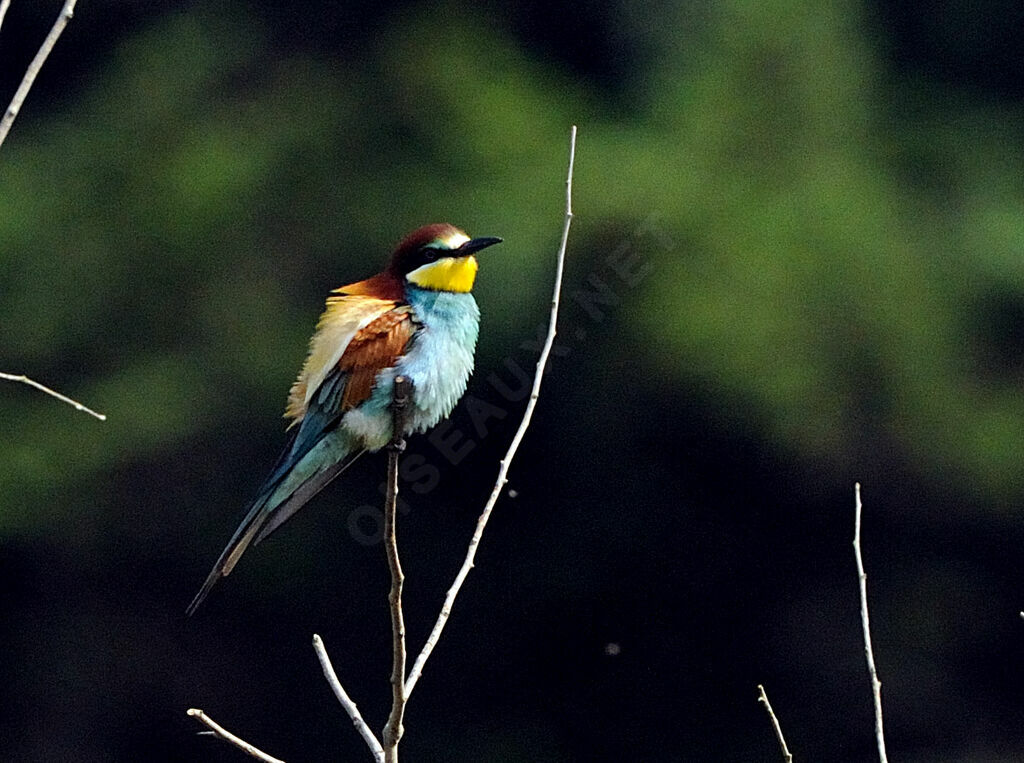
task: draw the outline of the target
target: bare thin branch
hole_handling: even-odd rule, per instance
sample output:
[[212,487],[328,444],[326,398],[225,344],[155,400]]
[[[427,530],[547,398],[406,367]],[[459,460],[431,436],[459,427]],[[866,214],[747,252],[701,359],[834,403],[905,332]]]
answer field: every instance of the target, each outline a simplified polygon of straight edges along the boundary
[[[76,0],[66,0],[58,16],[51,29],[37,53],[29,65],[23,78],[4,114],[0,121],[0,145],[2,145],[30,90],[38,74],[67,24],[73,16]],[[6,13],[6,4],[2,10]]]
[[393,642],[392,697],[392,708],[382,734],[384,753],[386,763],[398,763],[398,744],[403,734],[403,720],[407,697],[405,686],[406,656],[406,637],[401,597],[404,579],[397,546],[396,523],[398,487],[399,457],[405,446],[404,437],[407,415],[407,408],[413,389],[412,381],[405,376],[397,376],[394,380],[392,411],[393,434],[388,449],[388,479],[385,505],[384,544],[391,576],[391,587],[389,595]]
[[106,420],[106,415],[97,412],[72,399],[57,392],[39,383],[24,375],[15,375],[0,372],[0,380],[23,383],[43,392],[48,395],[75,408],[76,410],[84,412],[102,421]]
[[555,278],[548,331],[537,365],[531,393],[523,418],[506,454],[501,462],[495,485],[479,517],[463,563],[447,593],[437,620],[405,683],[405,692],[408,697],[418,681],[426,662],[433,650],[450,616],[455,599],[474,564],[475,555],[492,510],[506,483],[508,470],[530,423],[539,395],[543,374],[556,336],[558,311],[567,242],[572,219],[572,185],[577,128],[574,124],[571,128],[569,158],[566,186],[566,209],[561,240],[557,255]]
[[793,757],[789,750],[784,738],[780,723],[769,701],[763,685],[758,685],[759,696],[758,701],[764,705],[774,728],[784,759],[788,763],[792,763]]
[[0,0],[0,26],[1,28],[10,4],[10,0]]
[[313,646],[318,658],[327,681],[335,695],[346,711],[353,723],[357,731],[367,744],[377,763],[384,763],[384,753],[380,743],[372,731],[365,722],[355,703],[349,696],[340,681],[334,669],[323,642],[319,635],[313,634]]
[[213,734],[237,747],[251,756],[265,763],[285,763],[283,761],[259,750],[259,749],[228,731],[214,721],[200,709],[192,708],[187,711],[188,715],[195,718],[212,730]]
[[881,697],[881,683],[878,677],[874,659],[869,622],[866,584],[867,578],[862,559],[860,544],[862,505],[861,501],[860,482],[855,484],[855,535],[853,543],[859,579],[860,606],[863,634],[867,664],[871,682],[874,705],[875,721],[875,733],[880,763],[888,763],[884,739]]

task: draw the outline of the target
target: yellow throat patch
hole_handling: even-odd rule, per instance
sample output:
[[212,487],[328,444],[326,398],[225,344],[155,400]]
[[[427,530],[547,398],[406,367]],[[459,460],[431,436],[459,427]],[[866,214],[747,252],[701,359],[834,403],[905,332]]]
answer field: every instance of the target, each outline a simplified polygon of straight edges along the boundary
[[407,274],[407,280],[411,283],[426,289],[463,293],[471,291],[478,268],[477,259],[471,255],[456,257],[443,257],[434,262],[423,265]]

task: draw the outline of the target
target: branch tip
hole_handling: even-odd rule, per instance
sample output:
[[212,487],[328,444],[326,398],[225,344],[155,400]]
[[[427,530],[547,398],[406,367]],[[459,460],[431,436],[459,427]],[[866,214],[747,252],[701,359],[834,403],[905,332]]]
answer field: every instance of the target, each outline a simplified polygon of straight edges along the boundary
[[98,413],[79,402],[56,391],[38,382],[23,374],[19,375],[0,372],[0,380],[2,380],[25,384],[42,392],[72,407],[76,410],[86,413],[101,421],[105,421],[107,418],[105,414]]
[[875,718],[875,730],[876,744],[880,763],[888,763],[884,737],[881,695],[881,682],[878,677],[873,652],[870,630],[866,583],[867,577],[863,562],[860,545],[862,507],[860,483],[858,481],[855,485],[855,531],[853,544],[858,573],[862,629],[867,665],[871,684]]
[[786,763],[792,763],[793,757],[789,750],[783,735],[780,723],[772,708],[763,685],[757,685],[759,693],[758,702],[763,704],[769,716],[778,740],[784,759]]
[[351,720],[357,731],[364,740],[374,757],[376,763],[384,763],[384,754],[380,743],[365,722],[355,703],[349,696],[340,681],[335,671],[322,639],[318,634],[313,634],[313,646],[326,680],[339,702],[343,707]]
[[285,762],[264,752],[237,736],[228,731],[214,721],[203,710],[196,708],[187,709],[187,715],[195,718],[208,727],[211,731],[199,733],[211,734],[231,744],[264,763],[283,763]]
[[577,128],[573,125],[570,132],[569,160],[566,181],[566,206],[560,243],[557,251],[552,301],[547,335],[540,354],[529,399],[520,424],[505,455],[501,460],[496,481],[479,517],[463,563],[447,593],[439,615],[405,682],[405,693],[407,698],[411,694],[449,618],[455,599],[474,564],[475,555],[492,510],[507,481],[507,472],[529,425],[537,402],[546,364],[551,353],[556,333],[565,257],[572,218],[572,185],[575,156]]

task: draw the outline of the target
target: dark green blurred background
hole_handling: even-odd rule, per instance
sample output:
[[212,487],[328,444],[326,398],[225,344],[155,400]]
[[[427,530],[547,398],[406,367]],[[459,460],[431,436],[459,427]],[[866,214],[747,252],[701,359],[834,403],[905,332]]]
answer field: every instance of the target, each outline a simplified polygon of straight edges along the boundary
[[[384,554],[351,530],[361,507],[379,505],[384,458],[366,458],[246,561],[191,622],[182,613],[283,444],[283,401],[328,290],[374,273],[401,234],[439,219],[507,242],[481,258],[482,340],[471,390],[485,423],[458,408],[451,426],[474,446],[456,467],[422,436],[410,451],[440,469],[440,485],[409,500],[400,525],[410,643],[418,649],[439,607],[523,406],[493,382],[534,366],[562,217],[569,124],[580,128],[561,340],[533,423],[472,574],[407,714],[403,757],[416,761],[779,760],[778,748],[755,691],[764,682],[798,761],[869,761],[875,755],[852,550],[854,480],[864,483],[866,560],[891,755],[902,762],[1024,760],[1024,594],[1024,469],[1024,141],[1020,3],[717,2],[451,3],[189,3],[83,0],[0,154],[0,371],[29,374],[109,414],[103,424],[17,384],[0,385],[0,572],[2,576],[0,759],[21,761],[244,760],[184,715],[192,705],[287,761],[370,758],[321,678],[309,637],[320,632],[348,689],[377,729],[390,699]],[[0,37],[0,85],[8,98],[61,4],[14,1]]]

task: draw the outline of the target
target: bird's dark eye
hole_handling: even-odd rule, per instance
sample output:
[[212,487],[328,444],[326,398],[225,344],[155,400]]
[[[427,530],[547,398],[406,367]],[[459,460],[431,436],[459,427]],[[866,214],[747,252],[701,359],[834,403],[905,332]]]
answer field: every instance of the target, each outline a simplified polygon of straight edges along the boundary
[[422,257],[425,262],[433,262],[437,260],[440,254],[438,250],[434,248],[424,248],[422,251]]

